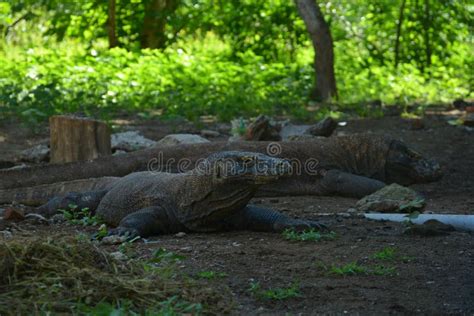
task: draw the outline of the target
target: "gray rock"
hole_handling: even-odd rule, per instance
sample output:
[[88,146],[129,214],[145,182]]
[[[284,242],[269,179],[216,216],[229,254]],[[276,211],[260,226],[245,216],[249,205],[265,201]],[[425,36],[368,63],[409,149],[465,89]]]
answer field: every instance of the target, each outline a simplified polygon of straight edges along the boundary
[[198,135],[194,134],[171,134],[164,137],[164,138],[157,142],[157,144],[164,145],[169,145],[188,144],[207,143],[210,141]]
[[153,146],[156,142],[152,140],[146,138],[140,135],[138,131],[127,131],[129,132],[116,133],[111,135],[111,146],[114,151],[125,151],[127,152],[134,151],[146,148]]
[[216,137],[220,136],[220,133],[216,131],[210,130],[201,130],[201,135],[204,137]]
[[44,144],[41,144],[22,151],[20,155],[20,159],[21,161],[38,163],[39,162],[48,161],[49,157],[50,150],[48,146]]
[[104,237],[101,241],[101,243],[107,245],[113,245],[120,244],[126,241],[127,241],[127,236],[112,235]]
[[177,232],[179,233],[175,234],[176,237],[181,238],[186,236],[186,233],[184,232]]
[[57,223],[62,223],[66,222],[66,218],[65,218],[64,214],[58,213],[60,214],[56,214],[49,219],[49,222],[52,223],[59,224]]
[[409,188],[396,184],[391,184],[370,195],[366,196],[357,202],[356,207],[360,212],[371,212],[369,211],[385,213],[410,212],[422,210],[425,206],[425,200],[415,191]]

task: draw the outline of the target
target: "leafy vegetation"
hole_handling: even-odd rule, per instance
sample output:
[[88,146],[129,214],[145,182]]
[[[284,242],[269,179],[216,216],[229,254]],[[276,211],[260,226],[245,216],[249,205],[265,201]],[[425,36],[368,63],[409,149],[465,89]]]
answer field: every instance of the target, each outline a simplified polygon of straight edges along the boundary
[[332,266],[330,269],[330,273],[337,275],[351,275],[366,274],[368,269],[354,262],[352,262],[342,266]]
[[154,251],[152,258],[151,257],[150,262],[155,263],[167,263],[181,261],[185,259],[185,257],[177,254],[173,252],[167,250],[163,248],[158,248],[158,249]]
[[[142,27],[151,1],[116,1],[116,27],[117,47],[109,50],[107,1],[83,0],[64,3],[54,0],[10,0],[0,2],[0,116],[5,117],[16,116],[33,123],[46,119],[49,115],[67,112],[81,112],[106,118],[123,112],[140,113],[147,117],[170,117],[177,115],[195,119],[202,115],[215,115],[224,120],[243,115],[252,116],[260,113],[285,114],[307,119],[315,118],[314,106],[308,99],[314,77],[312,49],[303,22],[299,17],[292,1],[221,1],[199,0],[167,1],[173,8],[167,11],[165,26],[161,35],[161,50],[144,49]],[[473,6],[464,1],[425,2],[430,6],[420,7],[419,0],[371,1],[320,1],[320,6],[330,25],[334,41],[335,67],[339,93],[339,99],[323,107],[322,111],[356,109],[359,114],[368,115],[374,110],[366,104],[373,100],[381,100],[383,104],[418,104],[421,113],[427,104],[448,102],[458,98],[472,98],[474,60],[470,30]]]
[[[63,215],[66,220],[70,223],[75,225],[90,226],[96,226],[101,224],[104,222],[97,216],[92,214],[92,212],[87,208],[78,209],[78,205],[72,205],[72,204],[68,206],[68,209],[61,209],[59,210]],[[102,230],[102,234],[104,233]]]
[[380,260],[391,261],[395,259],[397,255],[396,252],[398,251],[394,248],[390,247],[387,247],[382,250],[382,251],[375,253],[372,257],[372,258]]
[[336,233],[332,231],[328,233],[321,233],[320,231],[313,229],[306,230],[299,232],[296,231],[291,229],[286,229],[282,234],[285,239],[295,241],[314,241],[333,240],[337,237]]
[[261,299],[276,300],[284,300],[301,296],[299,286],[296,282],[289,287],[285,288],[274,288],[265,290],[261,289],[260,282],[251,282],[249,290],[252,294]]

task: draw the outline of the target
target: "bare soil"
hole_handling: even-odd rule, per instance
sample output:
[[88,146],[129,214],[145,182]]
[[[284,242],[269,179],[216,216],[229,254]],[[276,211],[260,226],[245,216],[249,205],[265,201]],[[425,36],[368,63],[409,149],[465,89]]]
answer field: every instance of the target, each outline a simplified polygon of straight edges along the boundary
[[[338,237],[332,241],[310,242],[287,241],[279,234],[248,232],[232,232],[209,234],[186,234],[183,238],[172,235],[149,238],[148,243],[138,242],[132,246],[140,257],[149,257],[153,249],[161,247],[185,256],[179,267],[182,272],[193,276],[202,271],[224,272],[228,276],[207,281],[211,284],[228,286],[235,302],[234,314],[283,315],[287,313],[308,315],[321,313],[330,314],[451,314],[474,315],[474,241],[472,233],[454,232],[444,236],[428,237],[403,234],[404,224],[384,222],[373,222],[345,212],[356,204],[356,199],[333,197],[282,197],[253,199],[256,203],[286,212],[292,216],[320,220],[328,224]],[[443,115],[432,115],[424,119],[425,128],[412,131],[408,122],[398,117],[350,120],[346,126],[337,128],[337,133],[352,133],[356,132],[385,133],[398,138],[413,146],[425,155],[438,159],[445,171],[445,175],[439,182],[412,186],[427,198],[427,212],[462,214],[474,214],[474,133],[463,128],[448,125]],[[0,126],[0,160],[7,161],[18,155],[19,150],[44,141],[47,137],[46,127],[37,135],[13,122]],[[127,121],[121,128],[138,129],[148,138],[157,139],[174,132],[196,132],[200,130],[191,124],[178,122]],[[83,232],[90,233],[92,229],[62,224],[43,225],[20,222],[12,229],[13,237],[29,235],[33,238],[45,238],[57,232],[75,234]],[[280,300],[272,300],[248,291],[252,282],[259,282],[262,290],[289,287],[296,284],[300,293],[298,297]],[[381,265],[392,269],[390,274],[377,275],[373,272],[341,276],[331,273],[331,267],[339,267],[354,262],[372,270]],[[396,249],[396,258],[389,260],[374,259],[373,255],[388,247]],[[228,132],[229,125],[211,125],[205,127]],[[117,246],[104,246],[115,252]]]

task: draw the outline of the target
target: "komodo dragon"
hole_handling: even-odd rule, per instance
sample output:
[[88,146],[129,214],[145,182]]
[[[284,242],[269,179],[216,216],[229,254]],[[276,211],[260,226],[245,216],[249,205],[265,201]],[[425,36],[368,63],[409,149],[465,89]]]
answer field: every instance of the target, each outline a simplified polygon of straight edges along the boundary
[[79,193],[72,193],[60,198],[55,198],[45,205],[38,208],[39,213],[50,215],[60,208],[64,208],[71,203],[76,205],[80,209],[86,207],[90,208],[108,224],[116,227],[110,234],[146,237],[152,235],[184,231],[201,232],[236,229],[279,232],[287,228],[293,228],[299,230],[307,228],[322,228],[317,222],[290,218],[273,210],[247,205],[259,186],[266,183],[274,182],[279,178],[290,173],[291,165],[285,160],[257,153],[228,151],[216,153],[199,162],[194,170],[184,173],[167,173],[146,171],[133,173],[116,181],[105,190]]
[[[277,147],[278,152],[271,155],[299,163],[300,170],[295,170],[290,177],[282,179],[276,183],[261,186],[256,195],[339,195],[359,198],[372,193],[389,183],[398,183],[404,185],[433,181],[441,177],[442,173],[439,164],[432,160],[427,159],[401,142],[390,137],[362,134],[324,138],[301,142],[256,142],[212,143],[156,147],[119,156],[103,158],[88,162],[44,166],[40,168],[31,168],[0,173],[0,204],[15,202],[31,205],[39,205],[47,202],[52,196],[61,195],[71,191],[98,190],[115,182],[119,178],[102,176],[123,176],[131,172],[145,170],[150,167],[156,170],[171,168],[172,172],[177,172],[177,163],[185,157],[189,169],[199,160],[214,152],[229,150],[270,153],[272,146]],[[306,162],[310,162],[311,173],[308,172]]]

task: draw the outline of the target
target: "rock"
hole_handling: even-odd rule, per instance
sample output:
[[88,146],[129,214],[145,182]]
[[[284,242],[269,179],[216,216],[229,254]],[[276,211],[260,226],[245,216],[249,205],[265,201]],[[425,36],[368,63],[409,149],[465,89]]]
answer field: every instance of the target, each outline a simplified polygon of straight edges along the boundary
[[107,236],[102,239],[101,242],[102,244],[109,245],[113,245],[120,244],[126,241],[127,241],[128,237],[127,236],[111,235],[112,236]]
[[111,257],[116,260],[120,261],[124,261],[128,259],[128,257],[123,253],[119,251],[115,251],[117,252],[112,252],[110,253],[110,257]]
[[113,154],[113,156],[122,155],[127,153],[127,151],[121,150],[116,150]]
[[330,117],[326,117],[326,118],[312,126],[308,128],[305,132],[305,134],[307,134],[315,136],[320,136],[327,137],[331,136],[334,131],[337,127],[338,126],[338,122],[332,118]]
[[179,233],[175,234],[176,237],[181,238],[186,236],[186,233],[184,232],[177,232]]
[[216,131],[210,130],[201,130],[201,135],[204,137],[216,137],[220,136],[220,133]]
[[22,151],[20,155],[20,159],[21,161],[38,163],[41,162],[48,161],[49,159],[50,150],[48,146],[44,144],[41,144]]
[[128,132],[116,133],[111,135],[111,146],[114,151],[122,151],[129,152],[138,150],[146,148],[153,146],[156,142],[152,140],[146,138],[140,135],[138,131],[126,131]]
[[436,236],[447,235],[451,232],[455,230],[453,226],[445,224],[435,219],[431,219],[420,225],[411,224],[404,232],[404,234],[424,236],[427,237],[432,236]]
[[13,237],[12,233],[10,231],[6,230],[2,230],[1,232],[0,230],[0,236],[1,236],[6,239],[9,239]]
[[210,141],[198,135],[194,134],[171,134],[164,137],[164,138],[157,142],[157,144],[164,145],[169,145],[188,144],[207,143]]
[[391,184],[370,195],[363,198],[357,202],[356,207],[360,212],[371,212],[369,211],[385,213],[408,212],[419,211],[423,209],[425,205],[425,200],[415,191],[397,184]]
[[289,122],[283,122],[282,125],[281,129],[280,134],[283,140],[307,140],[314,137],[314,136],[309,134],[305,134],[305,131],[309,129],[312,126],[308,125],[295,125]]
[[4,220],[17,221],[21,221],[25,219],[25,215],[23,210],[16,208],[10,207],[4,210],[3,217]]
[[66,222],[66,218],[65,218],[64,214],[58,213],[60,214],[56,214],[49,219],[49,222],[55,224],[62,223]]

